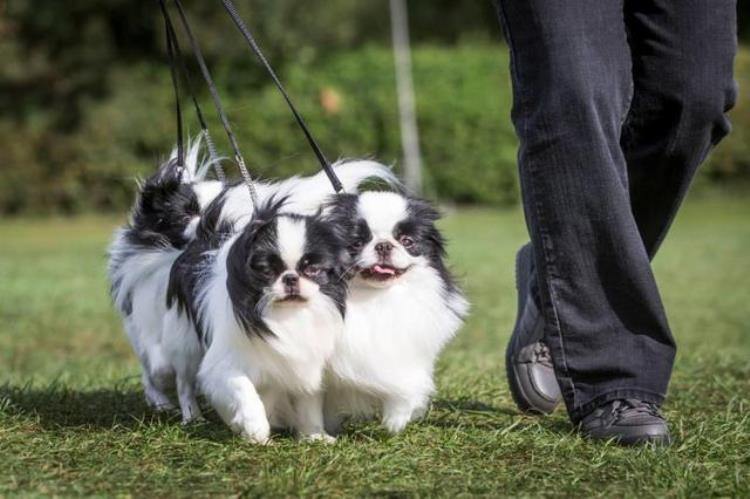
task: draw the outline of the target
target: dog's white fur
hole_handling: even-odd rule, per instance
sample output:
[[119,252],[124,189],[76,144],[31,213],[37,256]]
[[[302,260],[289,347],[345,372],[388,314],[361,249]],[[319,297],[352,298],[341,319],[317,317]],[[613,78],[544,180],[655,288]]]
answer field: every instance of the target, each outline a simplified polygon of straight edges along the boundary
[[389,241],[394,247],[391,260],[395,267],[408,270],[398,278],[384,283],[355,277],[350,286],[344,334],[340,337],[328,368],[325,409],[326,428],[333,434],[338,432],[342,417],[346,415],[369,416],[380,414],[387,430],[393,433],[401,431],[410,421],[424,413],[434,390],[433,371],[436,357],[462,324],[462,318],[468,311],[468,303],[459,291],[447,292],[440,276],[424,257],[410,255],[393,235],[395,225],[407,217],[407,203],[402,195],[386,192],[364,192],[359,199],[359,211],[368,223],[373,236],[369,243],[362,249],[359,264],[360,268],[366,268],[378,262],[375,245],[380,242]]
[[[114,305],[123,314],[124,328],[143,367],[142,380],[146,402],[156,410],[167,410],[175,407],[167,394],[175,383],[173,368],[165,359],[162,342],[162,323],[166,310],[166,291],[170,269],[181,251],[171,247],[147,249],[133,247],[125,238],[125,229],[117,229],[109,248],[110,261],[109,272],[111,282],[120,282],[113,295]],[[202,175],[211,164],[200,158],[201,142],[197,140],[189,145],[182,182],[192,183],[202,210],[223,190],[221,182],[204,180]],[[187,237],[193,237],[199,220],[196,216],[184,231]],[[133,313],[125,314],[129,299]],[[176,150],[173,150],[170,159],[176,159]]]

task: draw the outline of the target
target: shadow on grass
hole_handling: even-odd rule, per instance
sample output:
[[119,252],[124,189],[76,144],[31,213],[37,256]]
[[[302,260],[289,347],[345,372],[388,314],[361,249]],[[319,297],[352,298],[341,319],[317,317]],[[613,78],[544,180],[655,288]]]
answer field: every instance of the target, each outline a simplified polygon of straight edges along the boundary
[[[178,411],[160,412],[153,411],[145,402],[140,388],[132,386],[90,390],[80,390],[54,384],[46,387],[0,385],[0,415],[36,420],[46,430],[74,429],[131,430],[145,426],[178,427],[191,438],[221,442],[229,441],[235,437],[212,410],[205,411],[206,420],[183,426]],[[528,425],[537,425],[547,431],[562,434],[571,433],[571,425],[561,418],[541,418],[525,416],[512,407],[499,407],[481,401],[468,399],[436,399],[426,418],[413,424],[446,429],[464,428],[492,431],[513,426],[515,431],[523,431]],[[387,432],[375,422],[356,421],[346,425],[344,433],[352,440],[371,441],[388,439]]]
[[32,419],[37,421],[44,429],[53,430],[64,428],[94,428],[110,430],[120,429],[131,430],[145,425],[156,426],[176,426],[181,428],[192,437],[208,439],[214,441],[223,441],[233,438],[232,434],[218,419],[214,413],[206,414],[206,421],[182,426],[179,411],[156,412],[146,404],[141,389],[136,387],[80,390],[52,384],[46,387],[0,385],[0,414]]
[[448,428],[457,428],[462,427],[494,431],[512,426],[520,432],[530,425],[537,426],[552,433],[563,434],[569,434],[573,430],[568,420],[557,417],[528,415],[520,412],[514,407],[499,407],[476,400],[462,399],[453,400],[439,399],[433,402],[432,409],[424,423],[435,427]]
[[[430,409],[425,418],[413,422],[408,427],[416,430],[430,428],[441,430],[476,430],[490,432],[508,429],[508,431],[520,433],[528,430],[532,427],[540,431],[562,435],[571,434],[573,430],[567,419],[556,416],[541,417],[521,414],[514,406],[497,406],[477,400],[463,399],[437,399],[433,401]],[[376,419],[362,420],[354,418],[346,421],[342,435],[353,441],[381,441],[392,438]]]
[[516,409],[505,407],[497,407],[480,401],[467,399],[457,399],[453,400],[443,399],[438,399],[432,402],[432,410],[443,410],[451,412],[490,414],[515,416],[519,414]]

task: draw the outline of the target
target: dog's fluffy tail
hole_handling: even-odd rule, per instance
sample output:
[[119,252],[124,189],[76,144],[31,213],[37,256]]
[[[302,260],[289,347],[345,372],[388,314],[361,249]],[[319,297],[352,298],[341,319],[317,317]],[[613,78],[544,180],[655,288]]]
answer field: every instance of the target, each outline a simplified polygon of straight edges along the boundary
[[[325,172],[321,171],[309,177],[294,177],[277,184],[278,194],[285,195],[288,199],[285,209],[292,212],[307,214],[315,213],[334,192]],[[357,193],[362,185],[368,181],[381,181],[395,188],[402,188],[399,180],[389,167],[377,162],[369,160],[343,160],[336,162],[333,166],[334,171],[341,181],[345,192],[350,193]]]
[[[400,180],[393,172],[391,168],[375,161],[369,160],[343,160],[336,162],[333,166],[334,170],[341,181],[346,192],[352,193],[356,193],[361,185],[366,181],[375,180],[380,180],[394,187],[401,186]],[[317,175],[325,175],[322,171]]]

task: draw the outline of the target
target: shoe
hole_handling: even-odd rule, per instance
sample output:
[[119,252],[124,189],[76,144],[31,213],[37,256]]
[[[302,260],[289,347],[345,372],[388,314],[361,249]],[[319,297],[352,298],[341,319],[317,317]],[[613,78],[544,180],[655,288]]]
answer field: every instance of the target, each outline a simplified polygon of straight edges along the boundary
[[641,401],[636,399],[621,399],[608,402],[597,408],[582,419],[579,425],[580,433],[592,439],[601,440],[615,439],[620,445],[635,445],[650,442],[662,446],[668,446],[671,441],[666,421],[655,404]]
[[531,297],[530,284],[532,269],[532,252],[530,244],[526,244],[518,251],[516,259],[516,280],[518,296],[518,307],[516,323],[506,351],[506,369],[508,381],[513,399],[521,411],[540,414],[551,414],[562,399],[561,393],[555,375],[549,350],[542,340],[544,332],[544,321],[541,313]]

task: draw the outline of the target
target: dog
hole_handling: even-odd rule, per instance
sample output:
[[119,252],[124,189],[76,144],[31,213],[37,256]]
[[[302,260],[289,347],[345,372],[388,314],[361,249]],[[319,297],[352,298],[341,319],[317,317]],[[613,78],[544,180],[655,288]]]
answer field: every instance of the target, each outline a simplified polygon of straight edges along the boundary
[[211,162],[200,160],[201,142],[195,140],[190,146],[184,165],[178,165],[174,150],[169,159],[161,165],[155,173],[139,185],[139,192],[127,224],[116,231],[109,249],[109,263],[108,270],[113,301],[123,320],[124,328],[143,367],[142,381],[147,404],[157,410],[168,410],[173,408],[169,393],[174,385],[174,372],[165,361],[161,345],[162,319],[166,312],[165,295],[170,267],[194,235],[202,210],[224,189],[219,181],[204,180]]
[[347,283],[344,274],[350,260],[344,235],[319,215],[303,215],[280,212],[285,200],[276,201],[272,198],[252,216],[239,233],[234,232],[233,224],[219,217],[229,196],[225,193],[206,212],[199,236],[173,266],[168,293],[169,313],[165,320],[165,341],[167,354],[177,369],[178,391],[184,418],[201,414],[191,391],[195,381],[224,422],[234,431],[253,442],[262,444],[268,441],[272,426],[293,429],[303,439],[332,441],[324,429],[322,382],[323,371],[342,329],[346,303]]
[[440,352],[458,330],[468,312],[468,303],[445,264],[445,242],[435,225],[440,214],[426,201],[398,193],[372,191],[338,196],[326,208],[329,222],[344,231],[353,265],[353,277],[350,282],[344,330],[329,361],[326,376],[325,425],[329,434],[338,434],[343,417],[381,415],[382,424],[391,433],[401,432],[408,423],[425,412],[434,389],[433,372],[435,362]]
[[[128,224],[116,232],[109,249],[109,273],[113,302],[123,318],[125,330],[143,367],[142,379],[146,401],[155,410],[171,410],[175,407],[171,395],[176,386],[184,422],[200,417],[200,413],[191,384],[180,382],[176,377],[175,365],[164,356],[162,337],[166,326],[192,329],[192,325],[186,326],[167,313],[166,294],[172,265],[194,239],[204,210],[221,194],[222,200],[212,212],[214,227],[220,222],[232,232],[238,232],[251,218],[254,210],[246,184],[238,182],[223,186],[220,182],[203,180],[211,163],[199,160],[203,148],[200,141],[193,141],[183,168],[176,164],[176,153],[153,175],[142,183]],[[275,195],[286,196],[292,209],[305,213],[313,213],[331,191],[324,172],[307,177],[293,177],[280,182],[255,182],[259,200],[266,200]],[[364,179],[375,177],[391,183],[395,178],[389,169],[372,161],[340,161],[333,166],[345,188],[353,192]]]

